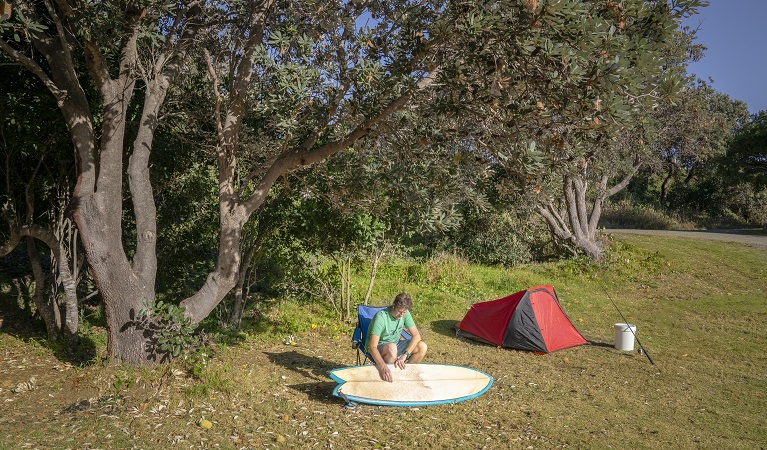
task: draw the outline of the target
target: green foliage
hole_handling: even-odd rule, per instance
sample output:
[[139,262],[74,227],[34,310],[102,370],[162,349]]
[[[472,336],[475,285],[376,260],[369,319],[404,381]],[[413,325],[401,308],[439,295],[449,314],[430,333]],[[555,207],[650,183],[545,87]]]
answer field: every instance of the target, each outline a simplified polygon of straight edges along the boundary
[[235,382],[230,378],[229,373],[232,369],[227,364],[219,368],[213,368],[201,369],[194,374],[198,382],[190,386],[184,388],[183,391],[189,396],[195,398],[206,398],[211,394],[217,392],[228,394],[232,393],[235,387]]
[[765,176],[765,167],[767,163],[767,111],[760,111],[759,113],[752,116],[750,120],[737,130],[733,136],[728,149],[728,157],[734,159],[731,163],[741,176],[750,177],[755,181],[759,181],[763,184],[767,184],[767,176]]
[[78,333],[80,338],[79,345],[73,350],[73,359],[83,365],[91,365],[99,362],[108,343],[107,330],[102,326],[93,325],[86,317],[81,317]]
[[[625,186],[622,181],[633,175],[634,167],[647,152],[643,136],[642,117],[664,100],[671,100],[686,83],[666,57],[671,53],[678,55],[682,32],[676,29],[681,17],[694,12],[701,2],[677,2],[669,6],[641,1],[619,2],[513,2],[465,4],[469,20],[459,22],[467,32],[456,58],[485,65],[486,71],[446,70],[444,82],[455,87],[457,92],[443,98],[442,108],[458,110],[465,114],[457,124],[462,134],[474,137],[475,153],[499,165],[497,189],[510,209],[517,209],[517,205],[533,204],[546,220],[558,243],[573,251],[584,250],[595,258],[600,257],[599,244],[593,241],[593,228],[598,219],[601,202]],[[535,79],[528,79],[519,75],[535,72]],[[473,89],[461,89],[460,84],[470,85]],[[509,25],[492,26],[500,20]]]
[[378,269],[378,273],[381,278],[397,280],[407,283],[413,283],[417,284],[426,282],[427,277],[424,265],[411,259],[403,259],[396,257],[389,257],[382,261]]
[[762,111],[752,116],[751,120],[735,131],[730,140],[726,154],[721,160],[722,176],[730,187],[724,189],[725,207],[750,223],[762,225],[767,224],[765,208],[765,193],[767,189],[767,111]]
[[339,328],[345,325],[338,323],[339,317],[326,298],[322,297],[307,298],[306,296],[285,295],[274,302],[257,304],[254,309],[248,311],[243,322],[243,327],[248,336],[259,335],[267,340],[274,341],[281,340],[285,337],[316,329],[333,333],[338,332]]
[[132,388],[135,382],[135,378],[131,375],[124,372],[116,372],[115,375],[115,380],[112,384],[112,388],[114,392],[114,397],[121,397],[123,390],[127,390]]
[[183,361],[188,366],[188,370],[196,379],[202,379],[203,375],[208,367],[211,352],[210,349],[203,346],[197,346],[183,356]]
[[218,207],[215,201],[217,186],[215,169],[199,159],[203,156],[193,152],[185,158],[173,158],[172,148],[183,144],[164,132],[157,143],[158,149],[158,164],[162,164],[164,169],[156,181],[157,189],[158,225],[162,238],[158,240],[157,254],[159,266],[163,268],[158,274],[158,294],[162,297],[166,295],[176,297],[192,295],[203,283],[208,272],[213,269],[218,242]]
[[307,331],[312,329],[311,325],[314,321],[310,315],[306,314],[306,307],[302,307],[292,304],[280,309],[280,312],[275,324],[274,331],[276,334],[281,336],[295,334],[301,332]]
[[648,229],[655,229],[666,230],[679,229],[674,220],[666,214],[656,209],[646,205],[636,204],[629,200],[625,199],[618,202],[610,203],[604,208],[600,222],[600,227],[605,228]]
[[143,309],[138,312],[137,327],[150,330],[152,334],[151,341],[153,345],[153,352],[161,355],[162,359],[177,358],[183,351],[194,348],[200,343],[200,336],[195,334],[195,328],[189,318],[184,315],[184,309],[174,304],[158,301],[153,304],[145,300]]
[[11,35],[14,42],[19,43],[23,41],[28,41],[30,34],[40,33],[48,29],[48,27],[32,18],[27,16],[22,8],[13,7],[13,3],[7,3],[12,9],[11,15],[4,15],[0,16],[0,33],[6,34],[7,33]]
[[509,267],[534,261],[543,261],[548,256],[541,251],[541,243],[549,239],[548,233],[531,217],[520,208],[513,212],[494,210],[478,213],[466,213],[464,221],[459,229],[434,237],[430,244],[436,249],[452,250],[459,253],[471,262],[487,265],[500,265]]
[[[691,217],[699,226],[712,227],[739,227],[760,224],[759,213],[758,185],[745,186],[757,180],[747,175],[738,152],[745,148],[747,153],[760,146],[749,140],[753,131],[759,128],[755,117],[749,120],[745,103],[718,92],[704,82],[689,82],[683,98],[674,103],[663,103],[654,112],[645,125],[647,142],[658,158],[631,180],[626,197],[632,199],[648,220],[647,228],[664,226],[650,211],[657,210],[679,223],[679,217]],[[625,220],[619,215],[624,214],[640,228],[638,212],[620,206],[621,211],[607,212],[611,217],[604,221],[607,227]],[[689,228],[693,225],[673,223],[668,227]],[[756,150],[756,162],[760,158]]]
[[658,251],[648,251],[623,241],[613,241],[608,235],[605,257],[596,263],[584,256],[576,257],[544,266],[552,279],[595,280],[602,289],[615,283],[627,282],[638,283],[648,282],[652,278],[662,274],[672,272],[671,262]]
[[436,255],[425,263],[426,278],[426,282],[433,286],[449,286],[459,284],[463,284],[469,276],[469,263],[463,258],[453,254],[443,252]]
[[757,191],[754,184],[746,182],[742,182],[732,186],[729,186],[723,190],[723,197],[721,200],[721,209],[720,214],[726,218],[728,217],[735,223],[741,222],[751,226],[763,227],[767,226],[767,188]]

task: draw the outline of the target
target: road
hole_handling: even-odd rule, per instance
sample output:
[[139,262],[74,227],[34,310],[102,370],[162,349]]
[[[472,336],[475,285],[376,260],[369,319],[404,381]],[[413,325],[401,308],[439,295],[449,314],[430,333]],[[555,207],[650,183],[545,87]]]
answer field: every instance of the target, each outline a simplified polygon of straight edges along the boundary
[[682,231],[670,230],[653,230],[631,229],[606,229],[604,232],[614,234],[634,234],[653,235],[672,236],[677,237],[705,239],[739,243],[763,248],[767,248],[767,235],[762,230],[756,229],[716,230],[686,230]]

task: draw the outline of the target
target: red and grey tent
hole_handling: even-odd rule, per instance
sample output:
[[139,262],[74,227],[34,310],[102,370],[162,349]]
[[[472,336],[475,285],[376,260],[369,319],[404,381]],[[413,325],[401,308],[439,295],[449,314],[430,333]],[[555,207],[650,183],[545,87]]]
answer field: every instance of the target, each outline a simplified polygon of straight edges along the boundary
[[587,343],[563,311],[553,287],[541,285],[495,300],[473,304],[461,322],[456,325],[458,335],[501,347],[547,353],[562,349]]

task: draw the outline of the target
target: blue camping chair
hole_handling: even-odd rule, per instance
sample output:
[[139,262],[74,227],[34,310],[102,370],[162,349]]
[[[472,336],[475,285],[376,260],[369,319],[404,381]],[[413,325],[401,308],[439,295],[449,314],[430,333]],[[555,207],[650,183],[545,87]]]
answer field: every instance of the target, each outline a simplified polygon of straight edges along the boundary
[[[389,306],[378,306],[358,305],[357,309],[358,317],[358,322],[352,338],[352,347],[357,350],[357,365],[366,364],[368,360],[372,361],[370,354],[366,352],[367,342],[367,334],[368,328],[373,317],[377,312]],[[412,336],[403,329],[402,336],[406,339],[410,339]]]

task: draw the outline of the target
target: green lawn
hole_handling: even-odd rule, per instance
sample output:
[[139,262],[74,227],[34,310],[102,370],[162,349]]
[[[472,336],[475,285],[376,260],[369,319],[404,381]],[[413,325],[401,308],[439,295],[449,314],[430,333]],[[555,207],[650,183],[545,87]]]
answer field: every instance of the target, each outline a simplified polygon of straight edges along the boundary
[[[388,303],[397,291],[409,291],[415,298],[413,313],[430,347],[428,361],[476,367],[493,375],[496,383],[485,395],[459,404],[414,408],[363,406],[347,410],[330,392],[334,385],[326,374],[332,368],[354,364],[355,356],[349,344],[349,326],[329,320],[325,309],[283,302],[280,310],[266,311],[264,316],[298,331],[291,346],[276,329],[246,321],[247,333],[240,342],[217,346],[208,366],[191,373],[189,364],[176,363],[170,368],[66,367],[34,339],[0,330],[0,351],[6,364],[0,375],[0,448],[407,448],[618,448],[731,449],[767,448],[767,251],[734,244],[649,236],[620,235],[606,261],[596,266],[573,261],[504,269],[478,267],[445,258],[438,264],[420,265],[399,260],[386,262],[378,275],[373,303]],[[544,355],[505,350],[454,338],[454,326],[473,302],[497,298],[544,282],[554,286],[567,313],[586,338],[595,343]],[[635,352],[623,352],[613,349],[613,323],[623,322],[610,299],[637,328],[637,334],[656,364]],[[33,372],[41,374],[35,390],[14,395],[10,389]],[[361,293],[367,286],[362,272],[355,284]],[[202,419],[212,422],[209,429],[198,426]]]

